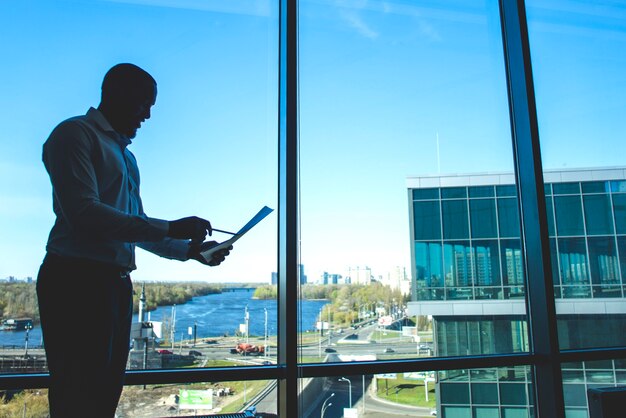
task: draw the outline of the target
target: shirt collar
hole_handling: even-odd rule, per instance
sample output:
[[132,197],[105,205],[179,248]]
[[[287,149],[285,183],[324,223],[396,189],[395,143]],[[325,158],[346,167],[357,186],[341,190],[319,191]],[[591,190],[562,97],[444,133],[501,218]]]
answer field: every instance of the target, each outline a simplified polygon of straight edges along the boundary
[[114,129],[109,122],[102,113],[97,108],[90,107],[86,115],[88,119],[96,125],[101,130],[110,134],[122,148],[127,146],[133,142],[125,136],[120,134],[116,131]]

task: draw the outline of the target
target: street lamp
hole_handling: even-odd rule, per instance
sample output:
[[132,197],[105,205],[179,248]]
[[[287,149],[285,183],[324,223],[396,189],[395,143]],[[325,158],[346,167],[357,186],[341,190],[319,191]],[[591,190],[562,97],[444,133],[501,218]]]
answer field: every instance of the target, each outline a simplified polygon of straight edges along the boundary
[[25,327],[25,332],[26,330],[25,337],[25,350],[24,357],[27,358],[28,356],[28,352],[29,334],[30,330],[34,328],[33,327],[32,323],[28,323]]
[[326,406],[326,402],[330,400],[331,398],[335,396],[335,394],[334,392],[323,402],[321,410],[321,414],[320,418],[324,418],[324,416],[326,409],[332,405],[332,403],[330,403],[327,405]]
[[349,407],[352,408],[352,399],[351,382],[348,378],[342,377],[337,381],[344,381],[348,383],[349,385]]

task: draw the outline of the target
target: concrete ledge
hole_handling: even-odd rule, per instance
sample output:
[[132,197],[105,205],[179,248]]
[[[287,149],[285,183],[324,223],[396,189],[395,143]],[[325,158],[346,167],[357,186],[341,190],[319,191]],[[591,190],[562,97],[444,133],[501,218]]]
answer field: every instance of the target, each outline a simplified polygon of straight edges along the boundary
[[[526,315],[526,308],[524,299],[517,299],[513,300],[479,300],[469,301],[465,300],[459,301],[454,300],[442,301],[428,301],[408,302],[409,315],[432,316],[463,316]],[[615,299],[611,298],[599,299],[556,299],[556,305],[557,315],[587,315],[594,314],[598,315],[621,314],[626,314],[626,299],[620,298]]]

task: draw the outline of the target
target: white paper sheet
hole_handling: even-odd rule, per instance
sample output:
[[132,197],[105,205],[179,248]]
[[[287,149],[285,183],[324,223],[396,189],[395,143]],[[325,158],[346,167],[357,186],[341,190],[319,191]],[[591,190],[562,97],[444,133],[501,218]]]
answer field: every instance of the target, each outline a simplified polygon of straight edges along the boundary
[[204,259],[208,262],[212,259],[213,253],[222,249],[225,249],[229,247],[240,238],[244,235],[263,219],[273,211],[270,207],[264,206],[261,210],[248,221],[234,236],[227,240],[212,247],[205,251],[200,253]]

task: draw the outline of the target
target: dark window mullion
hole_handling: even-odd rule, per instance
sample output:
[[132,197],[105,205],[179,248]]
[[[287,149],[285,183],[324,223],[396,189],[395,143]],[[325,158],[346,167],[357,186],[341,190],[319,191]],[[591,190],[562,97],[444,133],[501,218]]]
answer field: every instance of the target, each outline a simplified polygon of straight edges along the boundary
[[564,406],[562,380],[560,370],[555,301],[553,295],[553,283],[551,275],[550,251],[539,138],[525,6],[524,0],[500,0],[505,69],[507,78],[516,180],[518,190],[522,235],[522,244],[527,282],[527,307],[532,349],[539,359],[534,368],[534,385],[537,416],[541,418],[564,418]]
[[279,141],[278,213],[278,363],[284,370],[284,377],[278,381],[278,413],[280,417],[299,417],[298,382],[298,292],[298,166],[298,82],[297,39],[298,35],[297,20],[297,0],[279,0],[279,114],[278,125]]

